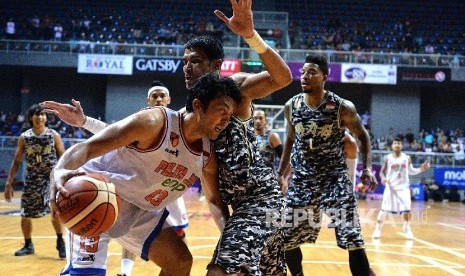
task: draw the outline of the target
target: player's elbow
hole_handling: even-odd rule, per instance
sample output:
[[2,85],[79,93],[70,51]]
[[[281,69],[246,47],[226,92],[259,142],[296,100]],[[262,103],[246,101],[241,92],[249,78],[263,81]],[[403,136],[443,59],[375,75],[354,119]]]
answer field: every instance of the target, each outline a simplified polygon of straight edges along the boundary
[[288,70],[283,70],[281,74],[275,79],[276,83],[279,85],[279,89],[283,88],[287,86],[292,83],[292,74],[289,68],[286,69]]

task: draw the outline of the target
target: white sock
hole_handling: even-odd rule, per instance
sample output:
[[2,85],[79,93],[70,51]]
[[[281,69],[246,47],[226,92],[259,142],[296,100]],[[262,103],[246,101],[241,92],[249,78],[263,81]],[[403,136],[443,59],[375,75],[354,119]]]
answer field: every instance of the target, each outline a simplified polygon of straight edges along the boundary
[[381,228],[383,224],[384,215],[384,211],[380,210],[377,216],[377,222],[376,227],[378,227],[378,229],[382,229]]
[[354,191],[355,190],[356,180],[356,172],[357,160],[359,159],[355,158],[355,159],[346,158],[346,162],[348,170],[348,174],[351,181],[354,187]]
[[134,261],[129,259],[122,259],[121,262],[121,273],[126,275],[127,276],[131,276],[133,265],[134,267]]

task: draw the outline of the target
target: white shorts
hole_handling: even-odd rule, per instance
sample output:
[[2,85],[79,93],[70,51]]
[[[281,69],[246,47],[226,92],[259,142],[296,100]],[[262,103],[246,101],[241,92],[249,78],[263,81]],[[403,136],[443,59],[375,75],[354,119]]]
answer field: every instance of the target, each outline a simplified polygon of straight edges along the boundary
[[411,209],[411,195],[410,188],[408,185],[404,185],[399,187],[386,186],[384,190],[383,197],[382,205],[381,206],[381,210],[396,213],[400,213],[409,212]]
[[187,227],[188,225],[188,221],[186,209],[185,204],[183,197],[179,197],[178,199],[167,206],[166,208],[169,212],[169,217],[168,215],[167,221],[171,224],[175,231],[176,230],[183,229]]
[[71,233],[66,228],[66,251],[67,263],[60,275],[106,275],[107,255],[108,245],[111,239],[115,239],[119,243],[126,249],[139,256],[144,260],[148,260],[148,252],[151,244],[163,229],[170,227],[170,224],[165,221],[169,213],[166,209],[150,212],[139,208],[123,200],[122,199],[120,214],[115,224],[110,230],[95,238],[88,238],[79,236]]

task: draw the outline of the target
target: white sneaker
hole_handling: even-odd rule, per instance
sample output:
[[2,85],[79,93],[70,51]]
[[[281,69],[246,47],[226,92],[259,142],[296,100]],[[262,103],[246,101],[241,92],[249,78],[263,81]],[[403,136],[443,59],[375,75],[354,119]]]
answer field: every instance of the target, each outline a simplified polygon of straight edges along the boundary
[[381,236],[381,230],[377,227],[376,226],[374,233],[373,231],[372,238],[375,239],[379,239]]
[[406,237],[406,239],[411,240],[415,239],[414,238],[413,232],[411,230],[410,226],[406,225],[403,227],[403,231]]

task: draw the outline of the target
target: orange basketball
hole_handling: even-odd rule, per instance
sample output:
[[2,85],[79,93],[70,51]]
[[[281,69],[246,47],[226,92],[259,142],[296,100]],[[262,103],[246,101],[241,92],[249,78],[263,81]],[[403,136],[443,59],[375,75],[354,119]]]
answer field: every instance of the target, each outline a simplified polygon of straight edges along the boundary
[[96,236],[106,231],[113,226],[118,216],[120,207],[120,198],[116,191],[114,184],[109,181],[106,177],[96,174],[87,174],[79,176],[73,177],[66,182],[64,186],[69,192],[69,197],[65,197],[58,193],[57,206],[60,211],[59,218],[62,223],[73,233],[81,236],[90,237]]

